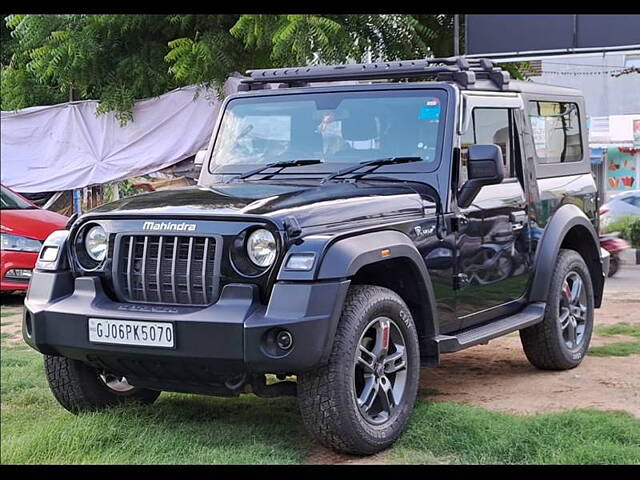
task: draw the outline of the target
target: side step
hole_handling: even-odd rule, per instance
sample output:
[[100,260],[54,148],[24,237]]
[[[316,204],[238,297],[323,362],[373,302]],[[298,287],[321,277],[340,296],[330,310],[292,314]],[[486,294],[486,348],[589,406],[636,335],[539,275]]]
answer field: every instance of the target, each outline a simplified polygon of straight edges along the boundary
[[439,347],[440,353],[448,353],[458,351],[478,344],[485,343],[490,340],[535,324],[543,320],[546,305],[544,302],[530,303],[521,311],[514,315],[491,321],[482,325],[459,331],[452,334],[444,335],[440,335],[435,339]]

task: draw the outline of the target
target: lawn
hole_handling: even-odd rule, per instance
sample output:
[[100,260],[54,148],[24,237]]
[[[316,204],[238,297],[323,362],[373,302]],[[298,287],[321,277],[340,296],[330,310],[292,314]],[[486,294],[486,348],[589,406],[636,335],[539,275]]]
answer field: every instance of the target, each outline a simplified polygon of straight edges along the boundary
[[628,342],[615,342],[610,344],[599,346],[590,347],[588,351],[589,355],[602,357],[619,356],[628,356],[634,354],[640,354],[640,341],[630,341]]
[[625,335],[629,336],[640,337],[640,324],[632,324],[625,322],[621,322],[615,324],[598,326],[595,330],[595,334],[599,336],[604,336],[608,337],[618,335]]
[[302,431],[295,399],[260,399],[248,396],[233,400],[191,395],[163,394],[154,405],[112,409],[106,412],[71,415],[58,405],[49,391],[44,377],[41,356],[35,352],[16,348],[3,348],[1,361],[2,435],[1,463],[220,463],[231,464],[298,463],[306,451],[307,442]]
[[[627,356],[640,353],[640,340],[633,340],[629,341],[622,341],[611,343],[606,345],[590,347],[588,353],[589,355],[602,357],[615,356]],[[630,324],[626,322],[621,322],[610,325],[605,325],[597,327],[595,331],[596,335],[604,337],[614,337],[620,335],[630,337],[640,337],[640,324]]]
[[[52,397],[44,379],[40,354],[22,347],[1,347],[1,463],[185,463],[234,464],[301,463],[310,452],[313,445],[303,430],[294,398],[264,399],[246,395],[238,399],[224,399],[200,396],[163,393],[153,406],[139,406],[74,416],[63,410]],[[479,408],[450,403],[432,403],[420,402],[406,432],[393,448],[383,454],[383,461],[394,463],[640,463],[640,420],[624,413],[581,410],[555,414],[520,416],[489,412]]]

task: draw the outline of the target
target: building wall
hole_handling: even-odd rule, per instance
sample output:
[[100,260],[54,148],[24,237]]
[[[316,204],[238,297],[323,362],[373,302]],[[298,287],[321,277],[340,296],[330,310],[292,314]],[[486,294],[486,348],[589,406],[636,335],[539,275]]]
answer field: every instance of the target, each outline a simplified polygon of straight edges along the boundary
[[585,97],[587,116],[591,117],[634,114],[640,114],[640,73],[632,73],[613,78],[609,73],[599,73],[614,71],[630,66],[640,66],[640,52],[636,51],[632,53],[605,53],[575,56],[559,56],[542,59],[542,75],[530,77],[531,81],[581,89]]
[[[597,179],[602,202],[608,201],[614,194],[627,190],[640,188],[640,154],[634,146],[633,121],[640,119],[640,73],[631,73],[616,77],[610,74],[632,66],[640,67],[640,50],[628,53],[618,53],[614,52],[584,55],[566,56],[558,56],[543,58],[533,71],[540,69],[542,73],[538,75],[530,75],[529,79],[534,82],[577,88],[583,92],[586,105],[589,133],[589,141],[592,148],[592,166]],[[603,158],[604,162],[600,164],[597,158]]]

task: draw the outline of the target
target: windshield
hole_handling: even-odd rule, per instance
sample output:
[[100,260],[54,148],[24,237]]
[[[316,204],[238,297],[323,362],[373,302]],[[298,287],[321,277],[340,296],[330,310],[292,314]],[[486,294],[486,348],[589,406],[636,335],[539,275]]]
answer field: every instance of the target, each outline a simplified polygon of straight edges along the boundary
[[29,203],[19,196],[7,189],[3,187],[0,190],[0,209],[32,209],[36,207]]
[[[230,101],[225,111],[215,143],[209,170],[236,173],[268,163],[306,159],[318,159],[336,170],[342,165],[389,157],[417,157],[435,168],[438,162],[441,133],[443,126],[445,92],[438,90],[375,90],[365,91],[298,94],[240,98]],[[304,167],[306,171],[319,171],[318,165]]]

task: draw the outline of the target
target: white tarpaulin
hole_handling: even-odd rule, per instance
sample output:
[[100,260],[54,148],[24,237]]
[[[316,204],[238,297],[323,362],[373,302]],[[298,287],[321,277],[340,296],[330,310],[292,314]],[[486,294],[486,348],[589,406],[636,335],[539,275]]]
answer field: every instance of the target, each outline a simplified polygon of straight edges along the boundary
[[[83,101],[57,105],[27,108],[13,112],[1,112],[1,182],[19,192],[40,192],[65,190],[114,181],[149,173],[181,161],[207,146],[221,102],[212,91],[201,91],[195,100],[196,86],[171,91],[159,97],[136,102],[133,112],[133,121],[122,128],[113,113],[96,116],[97,101]],[[239,80],[231,77],[224,90],[228,93]]]

